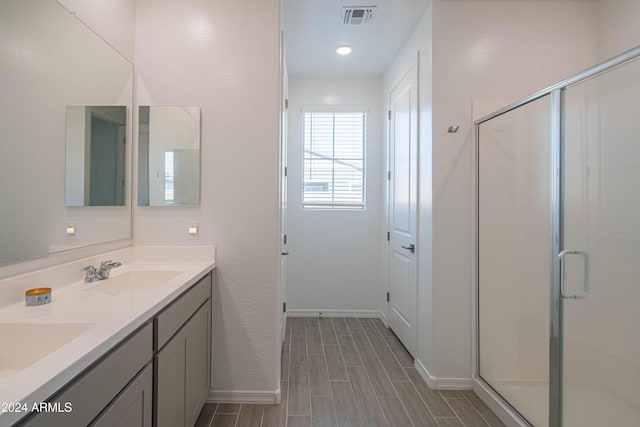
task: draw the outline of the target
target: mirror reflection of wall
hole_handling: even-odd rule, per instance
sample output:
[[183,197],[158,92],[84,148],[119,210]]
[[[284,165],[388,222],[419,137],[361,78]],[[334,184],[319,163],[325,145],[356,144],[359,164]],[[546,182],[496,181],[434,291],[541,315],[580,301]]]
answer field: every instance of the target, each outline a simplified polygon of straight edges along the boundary
[[[1,133],[0,160],[0,265],[45,256],[50,253],[131,238],[131,210],[128,201],[128,188],[110,187],[116,191],[96,191],[85,198],[84,189],[92,187],[91,174],[66,181],[67,151],[65,145],[67,130],[67,105],[81,106],[75,113],[82,117],[85,113],[83,106],[128,106],[125,115],[131,111],[133,96],[133,65],[56,0],[2,0],[0,4],[0,125]],[[125,176],[125,185],[130,179],[130,143],[114,155],[119,159],[113,178]],[[73,207],[66,207],[65,196],[70,196],[65,182],[81,187]],[[102,166],[101,155],[94,150],[94,157],[87,159],[89,168],[96,171]],[[82,149],[78,153],[81,165],[84,154]],[[113,127],[106,126],[105,133],[114,132]],[[75,174],[85,173],[78,165]],[[97,174],[92,186],[98,189]],[[74,207],[98,204],[111,206]],[[66,232],[71,224],[76,233]],[[77,126],[84,127],[85,121],[79,120]],[[111,123],[122,120],[110,118]]]
[[125,168],[126,126],[127,110],[126,106],[69,106],[67,110],[66,149],[66,206],[125,206]]
[[200,108],[184,106],[139,106],[139,115],[138,206],[190,206],[199,205],[200,195]]

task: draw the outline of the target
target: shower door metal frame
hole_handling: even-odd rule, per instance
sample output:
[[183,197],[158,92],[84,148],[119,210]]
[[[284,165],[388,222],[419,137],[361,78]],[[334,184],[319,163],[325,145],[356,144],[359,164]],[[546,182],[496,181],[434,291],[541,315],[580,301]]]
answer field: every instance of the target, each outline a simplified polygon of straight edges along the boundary
[[562,336],[563,303],[560,286],[560,254],[563,249],[562,234],[562,207],[564,198],[563,187],[562,162],[564,158],[563,126],[564,122],[563,111],[563,95],[566,88],[631,61],[640,57],[640,46],[624,53],[529,96],[513,104],[509,105],[479,119],[474,122],[475,144],[473,148],[475,185],[473,189],[474,241],[474,304],[473,371],[473,379],[479,382],[497,402],[500,407],[505,408],[510,415],[524,425],[531,425],[515,408],[498,393],[480,376],[480,352],[479,285],[479,193],[479,163],[480,125],[494,118],[548,95],[551,97],[550,120],[550,221],[551,262],[550,293],[549,378],[549,427],[562,427]]

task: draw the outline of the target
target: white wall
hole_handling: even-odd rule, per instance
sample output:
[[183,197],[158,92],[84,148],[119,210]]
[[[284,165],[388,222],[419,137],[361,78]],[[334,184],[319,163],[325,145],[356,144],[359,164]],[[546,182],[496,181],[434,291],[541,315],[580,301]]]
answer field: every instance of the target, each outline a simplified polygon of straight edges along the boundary
[[[419,336],[416,357],[429,371],[433,371],[432,324],[432,205],[432,143],[431,126],[433,85],[432,84],[432,48],[433,10],[430,6],[416,28],[390,66],[383,78],[383,99],[387,110],[389,93],[414,63],[418,62],[419,116],[419,145],[418,152],[419,168],[418,221],[417,251],[418,309],[417,315]],[[388,135],[388,121],[385,121],[384,135]]]
[[[313,310],[382,311],[386,305],[386,281],[381,261],[382,257],[384,233],[382,224],[384,183],[382,120],[381,80],[374,78],[361,79],[289,79],[288,143],[288,236],[289,254],[287,273],[287,310]],[[368,106],[366,136],[366,210],[324,210],[302,209],[302,185],[303,127],[301,107],[306,106]]]
[[[228,390],[272,401],[279,382],[278,286],[279,278],[278,130],[280,73],[279,68],[279,0],[256,0],[244,2],[185,0],[139,0],[136,15],[136,36],[137,104],[193,105],[201,107],[202,150],[201,203],[199,207],[134,207],[135,243],[155,245],[214,244],[217,248],[217,285],[214,290],[213,398],[218,398]],[[199,240],[190,239],[186,229],[193,222],[201,224]]]
[[75,15],[79,19],[117,50],[132,63],[134,58],[134,44],[136,0],[56,0],[62,5]]
[[597,32],[598,60],[603,61],[609,58],[640,45],[640,1],[636,0],[598,0],[597,4],[598,10]]

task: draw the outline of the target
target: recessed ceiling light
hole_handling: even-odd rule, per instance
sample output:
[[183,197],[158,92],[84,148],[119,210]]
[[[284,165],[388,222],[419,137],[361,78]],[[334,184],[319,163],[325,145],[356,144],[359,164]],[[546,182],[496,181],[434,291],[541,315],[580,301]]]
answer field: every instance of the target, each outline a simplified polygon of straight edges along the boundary
[[347,55],[351,53],[352,52],[352,48],[349,46],[340,46],[336,49],[336,53],[340,55]]

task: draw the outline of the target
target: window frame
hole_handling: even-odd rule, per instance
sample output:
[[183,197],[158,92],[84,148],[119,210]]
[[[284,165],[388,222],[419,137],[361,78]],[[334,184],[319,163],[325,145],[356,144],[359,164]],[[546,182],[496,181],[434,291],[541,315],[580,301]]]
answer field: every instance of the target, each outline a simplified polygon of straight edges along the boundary
[[[365,211],[367,202],[366,193],[367,186],[366,183],[366,173],[367,169],[366,165],[367,157],[366,153],[368,132],[367,131],[369,110],[367,106],[352,105],[354,106],[303,106],[301,109],[301,139],[302,143],[301,156],[301,164],[302,168],[301,181],[301,210],[329,210],[352,211]],[[307,113],[356,113],[363,114],[362,151],[362,203],[354,204],[335,203],[333,195],[330,203],[313,202],[305,202],[305,142],[306,130],[305,121]],[[332,186],[336,180],[332,175]],[[335,161],[335,157],[331,157],[332,162]]]

